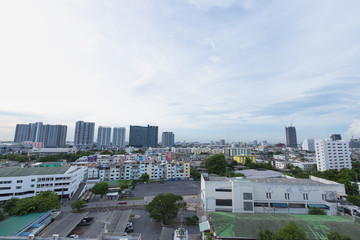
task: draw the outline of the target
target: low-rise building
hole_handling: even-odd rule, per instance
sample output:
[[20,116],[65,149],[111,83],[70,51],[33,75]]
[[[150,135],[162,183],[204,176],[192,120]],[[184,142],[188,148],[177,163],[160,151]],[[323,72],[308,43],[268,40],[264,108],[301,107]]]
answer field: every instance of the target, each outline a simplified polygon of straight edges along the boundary
[[278,213],[307,214],[309,207],[318,207],[324,209],[328,215],[336,215],[338,210],[337,205],[337,201],[344,200],[345,192],[345,185],[311,176],[311,179],[277,178],[233,178],[219,177],[215,175],[202,174],[201,181],[201,198],[204,210],[209,212],[216,211],[225,211],[237,213],[253,213],[257,212]]
[[80,184],[84,179],[85,169],[84,167],[68,166],[64,166],[60,167],[40,167],[18,168],[0,168],[0,201],[5,201],[13,197],[22,198],[35,196],[37,194],[43,191],[51,190],[65,198],[70,198],[74,195]]
[[235,159],[233,160],[241,164],[245,164],[247,159],[254,163],[256,163],[256,157],[253,155],[237,155],[236,157],[235,155],[233,159]]

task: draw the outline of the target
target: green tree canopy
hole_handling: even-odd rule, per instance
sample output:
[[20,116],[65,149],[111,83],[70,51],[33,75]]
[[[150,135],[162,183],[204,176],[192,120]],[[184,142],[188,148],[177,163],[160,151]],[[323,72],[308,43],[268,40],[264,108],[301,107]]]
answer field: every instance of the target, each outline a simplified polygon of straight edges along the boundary
[[149,181],[150,177],[147,173],[146,173],[142,174],[142,175],[140,179],[145,182]]
[[276,240],[276,235],[271,231],[267,229],[265,229],[259,232],[258,233],[257,240]]
[[333,230],[327,234],[327,239],[330,240],[353,240],[350,236],[345,234],[346,235],[342,235],[338,232],[334,230]]
[[101,197],[107,193],[109,188],[109,187],[108,183],[104,182],[98,182],[100,183],[96,183],[91,190],[92,192],[92,193],[101,195]]
[[86,203],[86,202],[79,199],[75,201],[74,201],[71,206],[73,210],[74,209],[77,209],[79,211]]
[[2,212],[4,211],[0,211],[0,221],[4,220],[6,217],[4,213]]
[[222,154],[217,154],[212,156],[205,161],[205,167],[208,174],[213,173],[217,174],[221,176],[224,176],[226,173],[227,161],[226,163],[225,156]]
[[178,211],[181,206],[182,206],[181,202],[183,198],[179,195],[171,194],[173,193],[170,193],[166,194],[160,194],[155,197],[154,198],[145,208],[146,211],[149,212],[150,217],[164,224],[168,223],[171,220],[177,217]]
[[315,207],[310,207],[308,211],[308,214],[311,215],[326,215],[326,212],[322,209]]
[[298,226],[292,221],[289,221],[287,225],[280,229],[278,231],[277,235],[280,239],[285,240],[308,240],[308,239],[304,230]]
[[201,175],[198,170],[192,167],[190,167],[190,175],[193,179],[198,180],[202,179],[201,178]]

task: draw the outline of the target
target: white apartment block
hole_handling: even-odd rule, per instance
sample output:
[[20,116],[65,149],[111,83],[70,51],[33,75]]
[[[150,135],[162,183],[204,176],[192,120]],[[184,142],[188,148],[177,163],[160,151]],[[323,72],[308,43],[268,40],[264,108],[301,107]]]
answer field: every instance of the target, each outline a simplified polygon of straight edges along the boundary
[[224,148],[224,153],[225,155],[233,157],[234,156],[249,155],[253,154],[252,153],[250,148]]
[[43,191],[51,190],[60,195],[67,198],[71,198],[77,190],[80,184],[84,179],[85,171],[85,167],[67,166],[60,167],[42,167],[20,168],[0,168],[0,201],[5,201],[13,197],[21,198],[32,197]]
[[337,169],[339,170],[344,168],[351,169],[352,167],[350,155],[348,142],[339,140],[338,141],[334,141],[327,139],[316,139],[315,142],[316,159],[317,165],[317,171],[325,171],[331,169]]
[[339,200],[346,200],[345,189],[344,185],[334,182],[314,177],[310,179],[276,178],[233,178],[219,177],[215,175],[202,174],[201,181],[201,200],[205,211],[222,211],[238,213],[254,213],[258,212],[273,213],[308,214],[308,207],[318,207],[326,210],[328,215],[336,215],[338,210],[337,207]]
[[298,167],[304,171],[308,171],[313,169],[314,167],[315,165],[316,167],[316,162],[301,162],[295,161],[297,162],[291,162],[291,165],[295,167]]

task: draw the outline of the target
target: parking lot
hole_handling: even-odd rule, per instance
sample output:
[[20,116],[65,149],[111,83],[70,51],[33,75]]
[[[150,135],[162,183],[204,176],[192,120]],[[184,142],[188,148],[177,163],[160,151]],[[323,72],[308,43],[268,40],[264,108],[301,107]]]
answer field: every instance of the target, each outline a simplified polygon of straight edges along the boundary
[[180,180],[178,181],[168,181],[164,183],[139,184],[135,187],[134,193],[134,197],[155,196],[162,193],[171,193],[179,195],[185,195],[200,194],[200,183],[190,180]]

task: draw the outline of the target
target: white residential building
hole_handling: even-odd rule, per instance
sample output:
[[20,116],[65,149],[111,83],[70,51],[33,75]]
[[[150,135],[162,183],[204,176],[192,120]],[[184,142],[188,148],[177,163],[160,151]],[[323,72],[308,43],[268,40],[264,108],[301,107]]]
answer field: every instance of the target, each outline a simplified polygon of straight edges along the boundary
[[295,167],[298,167],[304,171],[308,171],[313,169],[314,167],[315,165],[316,167],[316,162],[301,162],[295,161],[297,162],[291,162],[291,165]]
[[59,195],[62,195],[63,197],[70,198],[74,195],[80,184],[84,179],[85,171],[85,167],[67,166],[60,167],[42,167],[20,168],[0,168],[0,201],[5,201],[13,197],[21,198],[32,197],[41,192],[49,190],[53,191]]
[[316,139],[315,142],[316,157],[317,167],[318,171],[323,171],[331,169],[337,169],[339,170],[345,168],[350,169],[352,168],[349,147],[348,142],[340,140],[334,141],[327,139]]
[[278,213],[303,214],[308,214],[308,207],[318,207],[326,210],[328,215],[336,215],[338,200],[346,200],[345,188],[343,184],[338,183],[314,177],[310,179],[278,178],[233,178],[219,177],[215,175],[202,174],[201,181],[201,200],[205,211],[224,211],[238,213],[253,213],[257,212]]
[[251,155],[252,153],[250,148],[224,148],[224,153],[225,155],[233,157],[234,156],[247,155]]

